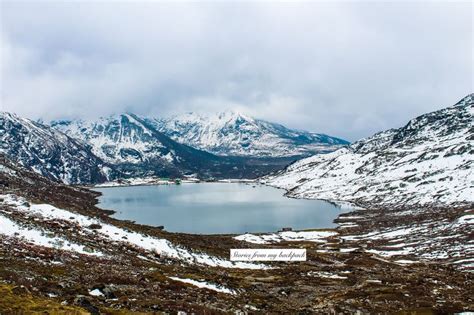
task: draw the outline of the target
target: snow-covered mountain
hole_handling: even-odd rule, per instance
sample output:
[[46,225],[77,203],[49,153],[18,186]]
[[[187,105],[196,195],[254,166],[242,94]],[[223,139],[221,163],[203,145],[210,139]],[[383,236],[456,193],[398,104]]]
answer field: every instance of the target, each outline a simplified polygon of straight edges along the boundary
[[453,106],[423,115],[411,120],[403,127],[382,132],[356,142],[350,146],[325,155],[317,155],[296,162],[280,173],[265,179],[268,184],[288,190],[288,195],[295,197],[346,201],[373,208],[378,206],[451,205],[470,203],[474,202],[474,94],[470,94]]
[[133,114],[122,114],[91,121],[77,120],[67,120],[55,121],[51,122],[52,127],[65,133],[90,145],[93,153],[100,158],[113,165],[126,176],[131,177],[156,176],[178,176],[195,174],[200,177],[233,178],[249,177],[253,178],[271,170],[281,169],[284,165],[270,165],[266,163],[257,163],[244,159],[225,157],[220,157],[204,151],[198,150],[175,141],[156,129],[154,124],[148,120]]
[[12,160],[49,178],[58,181],[71,184],[82,183],[92,183],[106,181],[113,173],[112,168],[99,158],[95,156],[85,144],[43,124],[19,117],[13,114],[4,112],[0,112],[0,152]]
[[52,121],[51,126],[56,129],[60,130],[75,138],[90,144],[94,154],[106,161],[113,164],[127,163],[132,164],[138,164],[146,161],[159,160],[163,163],[168,164],[180,158],[179,155],[173,150],[168,145],[166,137],[160,134],[140,121],[139,118],[131,114],[124,114],[122,115],[112,116],[92,121],[76,120],[72,121],[66,120]]
[[189,113],[178,115],[165,119],[155,119],[149,120],[157,129],[178,142],[219,155],[236,156],[271,157],[306,156],[318,153],[325,153],[333,151],[348,143],[347,141],[326,135],[291,129],[285,127],[281,125],[254,118],[232,111],[227,111],[220,113],[205,115],[194,113]]

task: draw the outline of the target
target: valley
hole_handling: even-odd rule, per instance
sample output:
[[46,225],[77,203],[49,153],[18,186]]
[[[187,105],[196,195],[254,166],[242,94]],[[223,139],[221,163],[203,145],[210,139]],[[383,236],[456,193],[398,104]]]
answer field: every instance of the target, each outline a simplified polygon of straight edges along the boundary
[[[472,265],[465,252],[448,250],[449,258],[442,255],[424,256],[419,254],[430,253],[435,239],[420,228],[414,233],[414,227],[406,227],[402,232],[400,224],[410,224],[421,227],[450,220],[455,224],[439,230],[438,240],[469,231],[473,215],[472,209],[433,209],[428,216],[395,210],[390,211],[398,220],[388,220],[384,211],[360,210],[342,215],[338,218],[339,228],[265,234],[221,235],[203,235],[171,233],[152,227],[114,219],[96,206],[98,194],[89,190],[57,184],[2,159],[1,181],[2,185],[1,210],[2,230],[9,221],[9,228],[0,235],[0,284],[4,297],[0,301],[0,309],[8,313],[32,310],[52,310],[94,314],[112,312],[172,312],[181,311],[189,313],[278,313],[291,311],[312,313],[388,312],[406,311],[424,313],[449,313],[472,309],[473,284]],[[288,248],[307,248],[308,261],[292,263],[237,263],[228,261],[229,248]],[[404,242],[400,238],[410,232],[410,243],[420,243],[417,253],[394,247]],[[453,249],[470,241],[469,234],[465,240],[454,237],[437,250]]]
[[[332,152],[301,159],[282,169],[265,170],[254,183],[283,188],[289,198],[324,199],[344,208],[335,220],[336,226],[279,232],[267,230],[263,233],[225,232],[218,234],[192,234],[155,227],[150,220],[135,222],[128,218],[116,219],[114,212],[98,208],[100,193],[80,185],[68,185],[73,177],[53,176],[63,171],[46,165],[44,170],[34,166],[54,157],[62,161],[81,156],[79,162],[89,170],[101,165],[103,174],[124,173],[127,167],[144,168],[129,177],[110,177],[88,185],[103,183],[130,184],[147,178],[156,179],[159,173],[150,175],[146,169],[170,154],[182,169],[194,171],[214,161],[229,161],[237,157],[220,156],[188,147],[147,129],[148,122],[132,116],[123,116],[107,134],[96,125],[89,134],[101,145],[91,145],[91,139],[75,139],[59,132],[63,146],[47,146],[42,150],[37,137],[47,131],[46,137],[58,138],[57,129],[4,114],[2,139],[21,139],[21,145],[4,145],[0,162],[0,290],[4,296],[0,301],[0,309],[6,313],[51,310],[93,314],[117,312],[178,312],[212,314],[240,313],[340,313],[397,313],[432,314],[465,312],[474,309],[474,256],[473,229],[474,223],[472,157],[474,98],[472,93],[453,106],[417,117],[401,128],[385,131]],[[307,262],[234,262],[229,260],[229,250],[234,248],[303,248],[307,250]],[[185,166],[187,154],[203,156],[202,164]],[[137,155],[122,155],[123,143],[139,148]],[[133,142],[106,142],[124,134]],[[272,158],[238,157],[246,161]],[[77,154],[68,155],[69,141]],[[137,188],[159,189],[161,186],[142,186]],[[91,152],[96,159],[94,163],[88,163]],[[212,183],[191,185],[234,185]],[[169,144],[174,151],[162,146],[163,142]],[[189,219],[177,212],[181,220]],[[213,173],[221,167],[214,165]]]
[[49,315],[170,315],[309,315],[313,314],[474,315],[474,1],[264,1],[260,0],[206,1],[0,0],[0,315],[34,314]]
[[[71,184],[96,184],[110,181],[149,177],[183,178],[184,177],[204,180],[227,179],[254,179],[278,170],[302,157],[318,151],[302,151],[303,145],[311,145],[315,148],[321,146],[320,152],[331,152],[349,142],[326,136],[317,137],[307,132],[292,131],[276,124],[266,123],[250,119],[243,124],[239,115],[230,117],[221,125],[217,125],[220,131],[213,129],[208,131],[217,135],[221,142],[227,142],[229,136],[234,137],[232,143],[243,146],[241,151],[229,150],[219,152],[180,137],[178,142],[165,134],[175,134],[174,129],[166,130],[158,123],[158,119],[145,118],[134,114],[122,114],[98,119],[97,121],[65,120],[52,121],[50,125],[20,117],[12,113],[0,112],[0,137],[2,144],[0,152],[23,165],[51,179]],[[254,143],[257,148],[261,140],[276,153],[270,156],[264,150],[247,148],[247,144]],[[262,135],[268,133],[268,125],[282,129],[279,134],[274,134],[271,143],[266,139],[262,139]],[[283,148],[282,151],[277,150],[277,146]],[[304,139],[303,143],[295,140]]]

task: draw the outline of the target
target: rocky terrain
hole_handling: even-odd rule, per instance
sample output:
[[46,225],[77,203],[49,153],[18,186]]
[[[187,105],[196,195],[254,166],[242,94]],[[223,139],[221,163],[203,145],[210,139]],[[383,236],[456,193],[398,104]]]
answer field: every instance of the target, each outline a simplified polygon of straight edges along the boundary
[[[0,308],[0,313],[47,312],[84,314],[142,312],[182,312],[199,314],[254,313],[381,313],[409,312],[415,314],[451,313],[472,310],[474,306],[474,279],[472,271],[472,252],[467,253],[473,241],[471,227],[474,211],[470,208],[427,209],[424,213],[395,210],[387,217],[386,211],[362,210],[345,214],[338,219],[339,229],[321,230],[255,235],[193,235],[167,232],[159,229],[110,218],[109,213],[96,207],[98,193],[57,183],[16,165],[1,157],[0,180]],[[307,261],[290,263],[235,263],[228,260],[230,248],[288,248],[307,248]],[[423,238],[422,228],[433,228],[438,232],[437,240]],[[437,247],[437,242],[465,248],[440,254],[447,248]],[[417,243],[412,251],[400,250],[400,243]],[[447,220],[456,224],[448,226]]]
[[[262,182],[288,189],[288,196],[335,200],[343,207],[347,202],[356,207],[336,218],[337,228],[328,229],[235,235],[196,235],[168,232],[162,229],[114,219],[110,211],[96,208],[99,193],[51,180],[0,155],[0,314],[38,312],[83,314],[116,313],[257,314],[320,313],[352,314],[356,313],[449,314],[474,310],[474,213],[472,175],[473,95],[469,95],[454,106],[415,118],[404,127],[383,132],[335,152],[298,161],[284,171],[264,178]],[[229,261],[229,251],[233,248],[303,248],[307,250],[307,261],[261,263]]]
[[419,206],[428,207],[451,206],[472,204],[474,200],[474,94],[470,94],[453,106],[417,117],[401,128],[388,130],[358,141],[346,148],[324,155],[318,155],[296,162],[283,171],[264,179],[267,184],[286,189],[289,196],[296,197],[344,201],[370,208],[377,207],[387,207],[398,208]]
[[80,120],[64,120],[52,121],[49,125],[19,117],[14,114],[3,112],[0,115],[0,137],[2,141],[0,152],[18,163],[51,179],[70,184],[93,184],[138,178],[192,178],[209,180],[216,179],[253,179],[281,169],[302,156],[317,152],[322,153],[332,151],[346,144],[343,140],[323,135],[287,129],[285,127],[235,114],[220,114],[218,120],[197,116],[199,124],[181,121],[177,118],[173,121],[146,118],[131,114],[123,114],[88,121]]
[[273,159],[254,157],[222,157],[176,142],[158,130],[147,120],[134,114],[124,114],[91,121],[76,120],[72,121],[64,120],[51,122],[52,128],[62,132],[90,146],[92,152],[99,158],[114,166],[121,178],[146,177],[152,176],[165,177],[179,177],[190,176],[207,179],[212,178],[255,178],[272,171],[280,169],[287,165],[293,159],[283,158]]
[[323,134],[291,129],[281,125],[252,117],[233,111],[220,112],[222,113],[208,114],[188,113],[174,116],[164,119],[147,119],[160,131],[177,141],[218,155],[263,157],[261,156],[274,157],[305,156],[333,151],[350,143],[341,139]]
[[101,182],[113,177],[114,173],[112,167],[92,153],[89,147],[83,143],[51,128],[43,124],[19,117],[11,113],[0,112],[0,152],[16,161],[20,164],[29,168],[51,179],[71,184],[85,182]]
[[126,114],[101,120],[97,122],[67,121],[53,122],[51,127],[42,123],[19,117],[10,113],[0,112],[0,153],[28,168],[51,179],[69,184],[93,184],[124,179],[149,177],[157,180],[161,177],[181,178],[185,177],[205,179],[240,178],[255,178],[282,168],[295,159],[291,158],[222,157],[178,143],[157,130],[151,125],[137,116]]

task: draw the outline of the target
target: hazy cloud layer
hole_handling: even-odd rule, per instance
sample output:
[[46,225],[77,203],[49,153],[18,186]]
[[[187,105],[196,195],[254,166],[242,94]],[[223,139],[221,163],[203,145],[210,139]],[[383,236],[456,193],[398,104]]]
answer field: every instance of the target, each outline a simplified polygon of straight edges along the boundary
[[416,115],[450,105],[473,90],[473,53],[472,4],[467,2],[324,2],[280,3],[262,2],[222,3],[106,2],[51,2],[1,1],[1,109],[32,118],[54,119],[58,118],[91,117],[129,111],[145,115],[165,116],[186,111],[217,111],[233,109],[293,127],[326,133],[354,140],[380,130],[399,126]]

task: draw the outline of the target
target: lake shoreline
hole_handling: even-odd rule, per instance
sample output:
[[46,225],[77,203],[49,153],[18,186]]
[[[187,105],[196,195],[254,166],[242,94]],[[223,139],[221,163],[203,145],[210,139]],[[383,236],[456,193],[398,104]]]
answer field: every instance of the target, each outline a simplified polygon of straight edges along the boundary
[[167,231],[202,235],[256,233],[273,233],[289,227],[293,230],[304,230],[336,227],[335,221],[340,213],[350,212],[353,208],[341,207],[332,202],[291,198],[287,198],[280,189],[255,182],[228,181],[202,183],[208,185],[190,185],[186,182],[181,185],[158,185],[111,187],[100,187],[92,189],[102,194],[98,201],[98,207],[115,210],[114,218],[133,221],[154,226],[163,226]]
[[[332,230],[251,234],[236,240],[239,235],[204,235],[167,232],[151,226],[114,218],[98,207],[97,192],[47,181],[32,173],[24,172],[22,178],[2,173],[9,185],[3,188],[2,216],[16,222],[19,233],[46,232],[41,235],[68,240],[42,246],[35,245],[38,239],[25,240],[19,237],[5,237],[0,244],[0,280],[0,291],[8,300],[0,299],[0,308],[10,307],[13,301],[20,303],[32,297],[50,305],[54,302],[63,305],[87,306],[107,314],[112,308],[138,312],[161,311],[175,314],[177,310],[189,313],[234,313],[244,311],[275,314],[284,313],[289,309],[299,313],[395,313],[401,310],[421,310],[426,304],[433,313],[455,313],[472,309],[472,301],[467,299],[459,300],[460,296],[471,295],[474,279],[469,271],[469,260],[474,257],[455,244],[441,241],[448,237],[469,245],[469,223],[474,214],[472,209],[418,209],[411,211],[396,209],[376,209],[352,211],[338,217],[338,227]],[[307,249],[307,261],[287,263],[233,264],[229,259],[229,251],[236,248],[265,249]],[[57,248],[76,244],[82,253]],[[319,307],[307,309],[308,302]],[[194,297],[183,302],[183,296]],[[442,256],[443,251],[449,253],[447,257]],[[383,303],[388,296],[390,303]],[[280,191],[274,190],[282,198]]]

